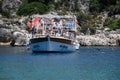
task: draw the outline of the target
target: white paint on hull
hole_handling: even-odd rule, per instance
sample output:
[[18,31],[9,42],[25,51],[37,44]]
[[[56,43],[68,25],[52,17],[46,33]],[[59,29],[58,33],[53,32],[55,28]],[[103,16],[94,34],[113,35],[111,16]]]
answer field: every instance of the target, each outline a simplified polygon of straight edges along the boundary
[[46,41],[44,42],[40,42],[32,44],[30,44],[30,47],[34,53],[36,50],[36,52],[39,51],[37,52],[42,51],[49,51],[62,52],[72,52],[76,50],[75,45],[71,45],[57,42],[50,41]]

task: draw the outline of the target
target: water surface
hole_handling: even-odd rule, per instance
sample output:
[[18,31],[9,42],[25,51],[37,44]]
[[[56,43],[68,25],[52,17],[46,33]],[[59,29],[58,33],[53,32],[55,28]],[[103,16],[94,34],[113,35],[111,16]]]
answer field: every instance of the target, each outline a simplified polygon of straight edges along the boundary
[[25,47],[12,47],[0,46],[0,80],[120,80],[120,47],[81,47],[80,49],[73,53],[69,53],[65,54],[61,53],[39,54],[35,54],[33,53]]

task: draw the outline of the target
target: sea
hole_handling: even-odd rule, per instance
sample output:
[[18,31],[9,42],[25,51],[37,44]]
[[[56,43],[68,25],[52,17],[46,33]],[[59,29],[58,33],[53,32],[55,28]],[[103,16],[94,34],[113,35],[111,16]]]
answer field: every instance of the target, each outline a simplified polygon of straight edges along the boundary
[[4,46],[0,46],[0,80],[120,80],[120,47],[80,47],[80,49],[72,53],[32,53],[31,50],[26,47],[16,47]]

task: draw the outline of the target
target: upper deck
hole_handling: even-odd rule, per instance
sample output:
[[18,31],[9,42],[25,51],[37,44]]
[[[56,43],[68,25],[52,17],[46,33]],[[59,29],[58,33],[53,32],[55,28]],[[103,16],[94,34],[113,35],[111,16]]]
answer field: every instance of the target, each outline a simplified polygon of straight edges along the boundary
[[68,15],[62,16],[48,15],[49,16],[45,15],[40,15],[38,19],[37,17],[35,20],[34,19],[30,26],[31,31],[33,35],[33,37],[45,37],[46,35],[50,35],[51,37],[62,38],[71,39],[75,39],[76,37],[76,32],[75,34],[76,30],[76,17],[74,16]]

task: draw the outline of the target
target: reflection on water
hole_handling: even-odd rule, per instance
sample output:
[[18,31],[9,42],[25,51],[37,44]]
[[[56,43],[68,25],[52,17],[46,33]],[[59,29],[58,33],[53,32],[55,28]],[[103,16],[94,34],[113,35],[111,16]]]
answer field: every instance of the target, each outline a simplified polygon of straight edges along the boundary
[[0,47],[0,80],[120,80],[120,75],[119,77],[120,71],[120,48],[118,47],[81,47],[80,49],[73,53],[66,53],[68,54],[59,53],[39,54],[35,54],[28,50],[24,47],[2,47],[4,46]]

